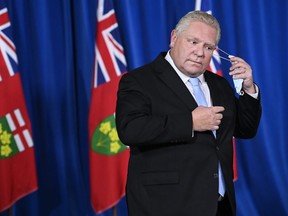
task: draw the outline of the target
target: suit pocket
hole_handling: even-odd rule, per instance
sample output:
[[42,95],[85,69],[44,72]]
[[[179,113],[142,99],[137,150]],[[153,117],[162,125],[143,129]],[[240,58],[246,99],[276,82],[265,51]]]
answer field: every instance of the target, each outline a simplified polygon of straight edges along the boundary
[[141,178],[142,176],[141,180],[143,184],[144,185],[148,186],[149,185],[161,185],[174,184],[178,184],[179,182],[179,174],[176,172],[145,172],[147,173],[142,173]]

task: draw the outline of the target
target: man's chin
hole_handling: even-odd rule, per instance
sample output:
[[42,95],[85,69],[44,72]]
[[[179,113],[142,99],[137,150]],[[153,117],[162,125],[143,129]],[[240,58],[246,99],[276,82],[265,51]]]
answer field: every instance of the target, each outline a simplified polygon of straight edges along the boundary
[[187,71],[189,72],[185,74],[191,77],[197,77],[204,73],[204,71],[202,70],[189,70],[191,71]]
[[201,64],[201,66],[197,65],[193,65],[192,67],[187,68],[187,72],[188,71],[191,73],[196,74],[201,73],[202,74],[205,70],[202,66]]

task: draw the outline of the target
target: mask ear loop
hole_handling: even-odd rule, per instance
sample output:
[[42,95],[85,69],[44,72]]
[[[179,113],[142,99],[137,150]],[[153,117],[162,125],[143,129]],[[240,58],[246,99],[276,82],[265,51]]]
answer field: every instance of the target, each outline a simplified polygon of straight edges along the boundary
[[[243,95],[245,93],[242,91],[242,87],[243,79],[233,79],[234,86],[236,90],[236,91],[239,95]],[[231,55],[225,51],[221,49],[218,46],[217,49],[228,56],[228,58],[226,58],[219,55],[221,54],[217,53],[212,53],[214,54],[220,57],[220,58],[228,61],[231,62],[230,59],[230,58],[234,56],[232,55]]]
[[225,51],[221,49],[218,47],[217,46],[217,50],[218,50],[223,53],[227,55],[229,57],[227,58],[222,56],[217,52],[218,53],[214,52],[213,55],[218,56],[218,57],[227,61],[231,62],[229,58],[233,56],[231,55]]
[[230,54],[223,50],[218,47],[217,48],[217,49],[228,56],[228,57],[231,56]]

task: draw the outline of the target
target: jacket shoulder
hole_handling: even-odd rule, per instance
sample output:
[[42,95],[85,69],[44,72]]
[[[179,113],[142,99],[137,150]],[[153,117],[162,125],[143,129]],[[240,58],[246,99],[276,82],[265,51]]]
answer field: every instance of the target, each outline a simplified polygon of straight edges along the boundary
[[127,76],[140,77],[145,76],[145,77],[158,72],[163,72],[161,71],[165,70],[165,67],[170,67],[170,65],[165,59],[166,52],[162,52],[152,61],[141,66],[131,70],[127,73],[124,75]]

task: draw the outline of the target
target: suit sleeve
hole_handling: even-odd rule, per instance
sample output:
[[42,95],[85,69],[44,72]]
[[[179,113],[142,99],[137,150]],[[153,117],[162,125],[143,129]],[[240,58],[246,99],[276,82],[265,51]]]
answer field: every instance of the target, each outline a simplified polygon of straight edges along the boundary
[[135,145],[147,145],[156,144],[185,142],[185,140],[191,139],[192,123],[192,117],[191,113],[180,113],[166,114],[168,113],[156,114],[152,112],[151,99],[136,79],[128,74],[125,74],[120,81],[117,97],[116,114],[116,126],[120,140],[126,145],[132,146]]
[[256,135],[257,131],[259,125],[262,112],[261,104],[260,99],[260,92],[258,99],[253,98],[253,97],[245,93],[244,95],[239,97],[239,99],[237,103],[237,113],[238,113],[236,121],[236,126],[234,136],[237,138],[252,138]]

